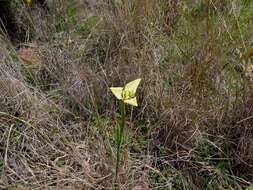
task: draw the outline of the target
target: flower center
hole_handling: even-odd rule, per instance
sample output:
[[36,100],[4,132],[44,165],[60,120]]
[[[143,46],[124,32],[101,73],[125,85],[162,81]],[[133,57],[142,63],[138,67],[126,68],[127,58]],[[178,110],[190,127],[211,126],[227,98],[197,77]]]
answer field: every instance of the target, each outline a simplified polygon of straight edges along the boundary
[[127,100],[133,98],[134,96],[134,94],[130,91],[123,91],[122,94],[122,98],[123,100]]

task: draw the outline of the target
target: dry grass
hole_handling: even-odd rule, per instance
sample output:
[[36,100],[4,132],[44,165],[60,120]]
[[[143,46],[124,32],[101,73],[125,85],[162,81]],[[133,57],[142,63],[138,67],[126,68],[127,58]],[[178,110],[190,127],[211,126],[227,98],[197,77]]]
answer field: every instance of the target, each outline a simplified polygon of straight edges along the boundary
[[[251,62],[251,57],[242,57],[252,46],[252,26],[247,24],[253,16],[249,10],[253,3],[246,1],[205,1],[193,3],[189,1],[142,0],[134,1],[108,1],[86,10],[85,14],[81,13],[83,4],[76,8],[75,1],[69,3],[60,0],[52,4],[48,4],[48,9],[36,3],[29,9],[21,2],[15,20],[16,26],[22,30],[23,37],[9,40],[5,32],[1,36],[0,102],[0,189],[110,189],[112,184],[115,155],[114,127],[117,119],[117,106],[107,87],[121,85],[128,81],[141,77],[143,82],[137,95],[140,106],[136,109],[127,109],[129,128],[122,172],[120,176],[120,189],[244,189],[252,183],[253,168],[252,119],[252,94],[251,83],[246,72]],[[18,49],[23,47],[26,41],[37,43],[37,55],[43,62],[37,67],[31,67],[25,62],[17,58]]]

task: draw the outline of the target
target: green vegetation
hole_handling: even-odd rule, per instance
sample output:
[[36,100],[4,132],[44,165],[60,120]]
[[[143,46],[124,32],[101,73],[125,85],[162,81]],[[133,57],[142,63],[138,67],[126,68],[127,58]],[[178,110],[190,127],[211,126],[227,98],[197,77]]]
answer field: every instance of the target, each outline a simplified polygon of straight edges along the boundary
[[[116,173],[117,189],[202,190],[251,190],[253,185],[253,130],[252,126],[253,80],[253,68],[252,64],[253,52],[253,1],[249,0],[178,0],[172,1],[162,0],[94,1],[88,0],[84,5],[77,0],[33,1],[28,6],[27,1],[12,1],[0,0],[0,164],[0,189],[112,189]],[[123,88],[112,89],[113,95],[109,88],[123,85],[137,78],[143,79],[135,98],[129,102],[132,106],[138,101],[138,107],[125,106],[123,97],[133,98],[135,93],[123,92]],[[39,55],[39,60],[32,59],[34,54]],[[113,93],[120,101],[116,102]]]

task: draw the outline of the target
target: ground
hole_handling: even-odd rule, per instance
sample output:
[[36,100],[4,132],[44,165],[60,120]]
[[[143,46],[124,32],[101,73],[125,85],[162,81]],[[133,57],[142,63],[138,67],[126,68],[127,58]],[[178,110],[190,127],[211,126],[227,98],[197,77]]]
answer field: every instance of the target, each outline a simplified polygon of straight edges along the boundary
[[[253,15],[253,2],[249,0],[200,0],[196,1],[186,0],[169,1],[165,0],[134,0],[82,1],[72,0],[38,1],[34,0],[30,6],[24,1],[16,0],[12,1],[0,0],[0,59],[0,189],[112,189],[116,185],[116,189],[203,190],[220,190],[227,189],[249,190],[253,188],[253,142],[252,114],[253,93],[252,89]],[[142,79],[136,95],[139,107],[126,106],[126,124],[118,179],[115,181],[117,130],[120,120],[119,102],[110,91],[110,87],[121,86],[137,78]]]

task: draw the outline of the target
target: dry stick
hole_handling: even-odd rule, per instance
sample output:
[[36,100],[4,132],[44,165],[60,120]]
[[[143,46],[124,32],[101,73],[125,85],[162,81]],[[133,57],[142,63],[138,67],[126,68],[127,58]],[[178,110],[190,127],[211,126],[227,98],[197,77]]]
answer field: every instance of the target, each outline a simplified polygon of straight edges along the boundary
[[33,126],[28,122],[24,120],[10,114],[5,112],[0,112],[0,115],[6,116],[12,118],[21,122],[25,124],[30,128],[31,128],[37,132],[43,137],[50,143],[51,143],[51,141],[48,136],[47,136],[42,132],[38,129]]
[[252,116],[250,116],[241,120],[236,123],[237,124],[239,124],[243,122],[253,118],[253,114]]
[[6,143],[6,146],[4,160],[5,166],[8,167],[8,156],[9,142],[10,136],[13,126],[14,125],[11,125],[8,135]]

